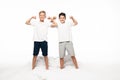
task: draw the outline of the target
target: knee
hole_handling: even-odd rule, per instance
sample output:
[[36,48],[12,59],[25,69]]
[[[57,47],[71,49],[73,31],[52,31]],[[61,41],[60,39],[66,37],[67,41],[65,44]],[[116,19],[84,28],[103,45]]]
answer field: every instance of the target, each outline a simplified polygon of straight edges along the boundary
[[64,58],[60,58],[60,60],[64,60]]
[[71,56],[71,58],[75,58],[75,56]]
[[37,58],[37,56],[33,56],[33,58]]

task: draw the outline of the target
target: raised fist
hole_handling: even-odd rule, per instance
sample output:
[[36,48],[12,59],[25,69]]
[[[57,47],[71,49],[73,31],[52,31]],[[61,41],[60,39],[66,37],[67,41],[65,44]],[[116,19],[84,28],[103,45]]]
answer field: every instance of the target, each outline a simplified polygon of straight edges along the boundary
[[73,16],[70,16],[70,19],[73,19]]
[[53,15],[53,19],[56,19],[55,15],[54,17]]
[[36,16],[32,16],[33,19],[36,19]]
[[50,20],[53,18],[49,17],[46,19]]

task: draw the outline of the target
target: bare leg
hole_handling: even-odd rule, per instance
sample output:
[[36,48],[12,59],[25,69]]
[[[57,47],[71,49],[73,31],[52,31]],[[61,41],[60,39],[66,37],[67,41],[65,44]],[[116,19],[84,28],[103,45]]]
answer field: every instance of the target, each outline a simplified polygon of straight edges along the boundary
[[77,70],[78,68],[78,66],[77,61],[75,57],[76,56],[71,56],[73,62],[76,68]]
[[32,65],[32,71],[34,69],[36,64],[37,56],[33,56]]
[[45,66],[46,64],[46,66],[47,71],[49,66],[48,63],[48,57],[46,56],[44,56]]
[[63,69],[64,67],[64,58],[60,58],[60,68]]

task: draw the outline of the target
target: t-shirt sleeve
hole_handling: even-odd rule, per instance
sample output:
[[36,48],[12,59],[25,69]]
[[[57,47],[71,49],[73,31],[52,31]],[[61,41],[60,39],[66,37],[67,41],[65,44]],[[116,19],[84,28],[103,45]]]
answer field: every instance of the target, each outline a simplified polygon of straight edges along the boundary
[[51,27],[52,23],[51,22],[46,20],[46,25],[47,23],[48,27]]
[[71,21],[68,23],[70,27],[74,26],[74,23]]
[[31,26],[35,26],[37,23],[37,21],[32,19],[30,23],[31,23]]

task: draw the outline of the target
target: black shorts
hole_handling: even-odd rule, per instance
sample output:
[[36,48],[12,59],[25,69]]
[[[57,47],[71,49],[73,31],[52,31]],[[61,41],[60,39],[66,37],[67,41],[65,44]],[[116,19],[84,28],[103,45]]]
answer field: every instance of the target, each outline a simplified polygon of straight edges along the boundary
[[48,46],[47,41],[39,42],[35,41],[34,44],[34,46],[33,55],[36,56],[39,54],[39,49],[41,49],[42,53],[43,56],[47,56],[48,54]]

